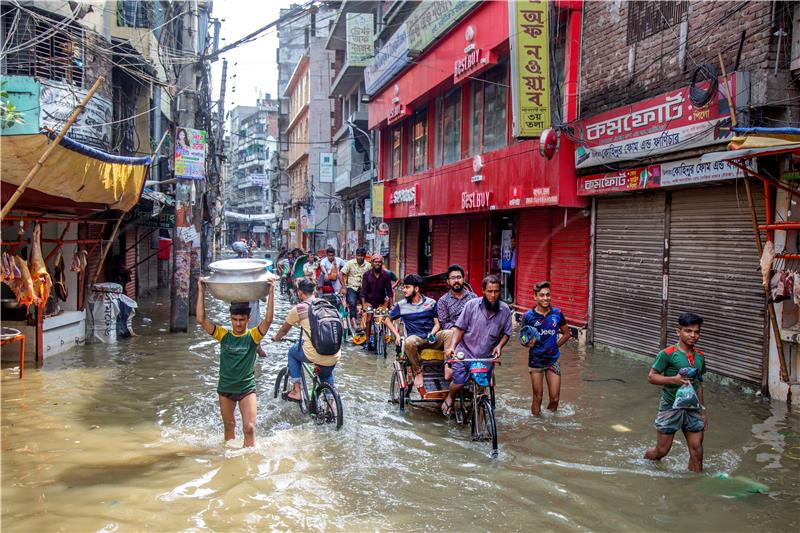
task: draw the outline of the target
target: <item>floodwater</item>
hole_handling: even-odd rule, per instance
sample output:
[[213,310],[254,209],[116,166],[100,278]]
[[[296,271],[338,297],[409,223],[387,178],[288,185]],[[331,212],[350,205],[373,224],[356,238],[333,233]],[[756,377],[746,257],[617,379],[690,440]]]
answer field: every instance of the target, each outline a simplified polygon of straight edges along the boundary
[[[654,439],[652,424],[660,390],[646,383],[646,363],[567,345],[563,355],[562,407],[557,415],[534,419],[529,414],[530,391],[523,348],[509,348],[497,373],[499,456],[492,460],[488,444],[470,442],[469,430],[424,409],[409,408],[404,415],[387,401],[391,363],[348,347],[335,375],[344,402],[345,422],[341,431],[317,426],[301,415],[297,406],[272,399],[273,378],[284,363],[287,343],[265,345],[269,357],[258,362],[259,386],[256,448],[223,445],[215,388],[218,364],[215,342],[196,327],[183,336],[167,333],[168,295],[162,297],[143,302],[136,319],[138,337],[110,347],[91,345],[48,360],[42,370],[29,369],[21,382],[12,366],[2,370],[2,531],[7,532],[71,531],[394,530],[464,531],[609,530],[797,531],[800,526],[800,415],[735,387],[706,383],[710,427],[705,440],[705,471],[747,477],[770,488],[767,493],[728,498],[733,483],[685,472],[689,454],[679,436],[670,456],[657,465],[640,458]],[[224,306],[210,303],[210,317],[224,321]],[[286,305],[278,301],[277,317],[285,315]]]

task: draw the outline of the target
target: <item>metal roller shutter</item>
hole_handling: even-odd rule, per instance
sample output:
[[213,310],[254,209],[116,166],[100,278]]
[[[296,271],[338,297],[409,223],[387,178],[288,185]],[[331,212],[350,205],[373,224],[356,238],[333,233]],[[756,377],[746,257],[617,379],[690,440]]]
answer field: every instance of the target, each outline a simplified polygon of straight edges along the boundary
[[469,219],[466,217],[453,216],[449,218],[449,233],[451,237],[449,240],[449,264],[458,264],[467,270],[469,258]]
[[419,266],[419,218],[406,219],[406,224],[404,248],[404,275],[418,272]]
[[[750,210],[743,185],[722,187],[680,190],[672,193],[670,234],[668,309],[667,330],[669,343],[677,342],[675,331],[678,314],[687,311],[695,312],[705,318],[698,346],[707,356],[709,370],[722,375],[753,383],[761,383],[765,325],[765,307],[758,257],[753,240]],[[764,196],[754,195],[759,220],[764,220]]]
[[392,270],[399,275],[399,265],[398,265],[400,257],[397,252],[400,239],[400,234],[402,227],[401,221],[389,221],[389,247],[388,268]]
[[588,318],[588,287],[590,240],[590,217],[583,209],[568,209],[558,208],[552,210],[552,218],[550,276],[553,294],[553,305],[560,308],[571,325],[586,326]]
[[442,216],[433,218],[432,251],[432,274],[437,274],[446,271],[449,264],[449,252],[450,228],[449,217]]
[[665,218],[665,194],[661,192],[616,198],[598,199],[597,204],[595,255],[595,281],[593,337],[597,343],[655,357],[661,347],[664,230]]
[[517,268],[515,274],[515,301],[517,305],[528,308],[535,305],[532,289],[536,283],[548,279],[550,248],[550,224],[551,210],[546,208],[522,210],[519,215],[519,228],[517,242]]
[[123,289],[126,295],[135,299],[137,295],[137,278],[135,265],[136,265],[138,256],[136,243],[137,239],[137,230],[136,226],[130,226],[126,229],[124,242],[125,249],[121,251],[125,252],[125,266],[130,270],[130,280]]

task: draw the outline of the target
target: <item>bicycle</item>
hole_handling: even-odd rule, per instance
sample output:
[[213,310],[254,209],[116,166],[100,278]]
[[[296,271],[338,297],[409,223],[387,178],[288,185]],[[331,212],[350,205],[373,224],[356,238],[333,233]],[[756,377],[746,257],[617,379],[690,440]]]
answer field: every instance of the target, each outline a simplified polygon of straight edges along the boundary
[[385,307],[381,306],[377,308],[367,307],[363,312],[370,321],[370,329],[367,333],[367,338],[371,341],[367,344],[372,344],[377,355],[383,355],[384,359],[387,357],[387,345],[391,337],[384,321],[388,319],[388,311]]
[[[301,400],[299,404],[302,413],[311,417],[317,425],[330,424],[335,424],[338,431],[343,426],[343,408],[341,399],[338,392],[333,385],[319,380],[317,365],[303,362],[302,365],[303,371],[301,375]],[[287,365],[280,370],[277,376],[274,387],[274,398],[282,397],[286,402],[286,396],[290,390],[289,381],[289,370]],[[308,380],[311,380],[311,393],[309,396]]]

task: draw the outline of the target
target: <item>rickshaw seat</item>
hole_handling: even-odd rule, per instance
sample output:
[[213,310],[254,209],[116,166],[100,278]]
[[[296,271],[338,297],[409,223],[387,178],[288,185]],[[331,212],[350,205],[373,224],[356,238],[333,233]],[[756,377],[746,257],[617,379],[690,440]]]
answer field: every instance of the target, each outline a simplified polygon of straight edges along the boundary
[[433,349],[427,348],[429,349],[424,349],[419,353],[420,361],[444,361],[444,350]]

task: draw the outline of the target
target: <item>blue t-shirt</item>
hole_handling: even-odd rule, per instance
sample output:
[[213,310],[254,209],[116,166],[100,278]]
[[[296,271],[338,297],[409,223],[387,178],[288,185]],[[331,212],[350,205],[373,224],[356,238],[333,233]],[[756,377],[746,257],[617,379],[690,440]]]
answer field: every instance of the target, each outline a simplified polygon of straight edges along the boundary
[[529,356],[554,361],[560,357],[560,352],[557,344],[558,338],[559,328],[567,323],[559,308],[551,308],[550,312],[545,316],[536,311],[535,307],[524,314],[523,326],[531,326],[540,334],[540,341],[536,342],[529,350]]
[[422,297],[421,301],[416,305],[404,299],[395,305],[389,313],[389,318],[392,320],[402,319],[406,330],[406,334],[410,336],[415,335],[424,339],[434,327],[434,319],[437,315],[437,305],[434,299],[427,297]]

